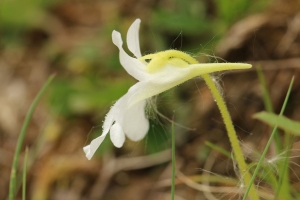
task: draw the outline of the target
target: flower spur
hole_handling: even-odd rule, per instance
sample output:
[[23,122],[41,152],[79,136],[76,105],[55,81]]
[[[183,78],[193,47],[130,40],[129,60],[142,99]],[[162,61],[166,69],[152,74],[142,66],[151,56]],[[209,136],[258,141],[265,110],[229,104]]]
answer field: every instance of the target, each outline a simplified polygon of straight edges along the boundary
[[145,113],[145,108],[147,99],[159,94],[188,80],[197,76],[204,75],[219,71],[241,69],[251,68],[251,65],[242,63],[217,63],[201,64],[187,53],[175,50],[169,50],[147,55],[142,57],[139,44],[139,36],[138,34],[141,20],[137,18],[130,27],[127,33],[127,42],[128,48],[133,54],[135,58],[128,55],[122,47],[123,43],[120,33],[114,30],[112,34],[112,40],[119,50],[120,63],[129,74],[139,81],[129,89],[127,93],[123,96],[112,106],[105,119],[103,125],[103,131],[102,135],[91,141],[91,143],[83,148],[87,158],[91,159],[97,149],[101,144],[109,131],[112,143],[118,148],[122,147],[125,141],[125,134],[131,141],[138,141],[144,138],[148,131],[149,127],[149,122]]

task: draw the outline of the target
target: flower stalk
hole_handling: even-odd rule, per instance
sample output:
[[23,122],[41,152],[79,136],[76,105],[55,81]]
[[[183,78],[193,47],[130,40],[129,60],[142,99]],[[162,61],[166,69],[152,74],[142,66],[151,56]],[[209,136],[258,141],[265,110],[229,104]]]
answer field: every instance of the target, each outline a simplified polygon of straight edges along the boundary
[[[231,118],[224,100],[212,78],[207,72],[200,74],[206,83],[212,94],[216,102],[219,109],[225,125],[228,135],[234,154],[236,161],[238,165],[240,174],[242,178],[243,185],[241,186],[246,187],[250,184],[251,176],[248,170],[248,167],[244,159],[244,156],[237,137]],[[152,59],[152,60],[147,67],[150,72],[156,71],[170,61],[180,67],[188,67],[188,65],[199,64],[199,63],[196,59],[185,53],[174,50],[170,50],[158,53],[157,52],[157,57],[153,54],[147,55],[141,58],[141,60],[146,59]],[[252,184],[249,194],[252,200],[258,200],[259,198],[256,190]],[[215,65],[221,69],[222,65],[225,64],[215,63]],[[226,63],[226,65],[230,66],[230,63]],[[209,64],[211,68],[214,64]],[[205,70],[199,69],[203,72]]]
[[[209,74],[203,74],[202,76],[208,87],[210,89],[219,109],[223,119],[228,135],[232,148],[237,163],[239,168],[240,174],[243,180],[244,187],[247,188],[248,185],[250,185],[251,176],[248,170],[248,167],[244,159],[244,158],[241,147],[240,147],[238,138],[237,137],[231,118],[226,105],[221,94]],[[252,200],[258,200],[259,198],[257,192],[254,187],[253,185],[252,185],[249,192],[249,195]]]
[[[243,188],[247,188],[248,185],[250,185],[251,178],[251,174],[249,173],[247,164],[246,164],[242,150],[239,144],[239,141],[232,122],[231,117],[228,110],[224,100],[219,90],[213,80],[209,74],[203,73],[205,74],[201,74],[202,79],[203,78],[211,92],[216,102],[219,109],[225,125],[227,132],[232,148],[236,161],[238,165],[240,174],[242,178],[243,184]],[[259,200],[258,194],[253,185],[252,184],[249,193],[249,195],[252,200]],[[190,64],[198,64],[198,61],[190,56],[189,60]],[[188,60],[185,58],[181,58],[186,60]]]

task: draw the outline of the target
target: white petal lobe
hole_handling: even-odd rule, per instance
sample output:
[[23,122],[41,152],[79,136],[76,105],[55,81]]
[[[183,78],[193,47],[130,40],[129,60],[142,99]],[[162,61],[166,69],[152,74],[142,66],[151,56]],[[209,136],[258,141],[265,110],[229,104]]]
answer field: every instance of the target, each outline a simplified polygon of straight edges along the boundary
[[88,160],[90,160],[96,151],[103,141],[106,135],[107,134],[102,134],[102,135],[91,141],[93,142],[89,143],[91,144],[84,147],[83,148],[84,151]]
[[103,134],[107,134],[115,119],[114,118],[115,105],[113,106],[112,106],[110,110],[107,114],[104,121],[102,128],[103,128]]
[[123,44],[122,37],[121,39],[121,34],[117,31],[114,30],[112,33],[112,40],[114,44],[118,47],[122,46]]
[[145,100],[136,104],[126,111],[126,113],[124,117],[123,125],[123,129],[127,137],[133,141],[139,141],[143,139],[147,133],[149,129],[149,121],[146,117],[145,112],[146,100]]
[[140,24],[141,20],[140,19],[136,19],[130,27],[127,33],[127,41],[128,49],[138,58],[142,56],[141,54],[139,40],[139,32]]
[[111,140],[115,147],[116,146],[118,148],[122,147],[125,141],[125,136],[121,126],[117,123],[113,124],[110,130],[110,136]]
[[146,66],[140,61],[128,55],[124,50],[122,46],[123,42],[120,33],[116,31],[113,31],[112,36],[113,43],[119,48],[119,52],[120,62],[121,64],[128,73],[136,79],[140,81],[144,80],[148,77],[148,73],[146,71]]

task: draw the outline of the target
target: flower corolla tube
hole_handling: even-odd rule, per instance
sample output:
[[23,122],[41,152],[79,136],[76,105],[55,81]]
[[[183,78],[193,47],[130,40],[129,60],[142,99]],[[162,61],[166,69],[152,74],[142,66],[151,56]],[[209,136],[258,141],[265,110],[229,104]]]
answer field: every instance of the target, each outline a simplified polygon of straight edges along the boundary
[[200,64],[193,57],[186,53],[175,50],[169,50],[142,56],[139,43],[139,30],[141,19],[136,19],[130,27],[127,33],[127,44],[128,48],[134,56],[133,58],[125,52],[123,48],[123,43],[120,32],[112,31],[112,42],[118,47],[120,63],[129,74],[139,81],[129,89],[128,92],[115,103],[107,114],[104,121],[102,135],[91,141],[91,143],[83,148],[87,158],[90,160],[109,132],[112,143],[118,148],[122,147],[125,141],[125,136],[134,141],[139,141],[143,139],[149,130],[149,122],[145,113],[147,99],[159,94],[184,82],[194,77],[219,71],[250,68],[252,65],[241,63],[208,63]]

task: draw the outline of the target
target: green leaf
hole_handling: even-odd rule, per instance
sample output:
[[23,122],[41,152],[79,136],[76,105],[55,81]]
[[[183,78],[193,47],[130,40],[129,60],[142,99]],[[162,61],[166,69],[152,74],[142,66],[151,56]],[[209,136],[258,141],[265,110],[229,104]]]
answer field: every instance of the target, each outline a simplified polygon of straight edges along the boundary
[[288,117],[280,116],[276,115],[276,114],[265,112],[261,112],[254,115],[253,118],[257,119],[271,126],[277,126],[287,132],[295,135],[300,136],[300,123],[287,118]]
[[211,148],[226,156],[231,159],[232,159],[232,157],[231,153],[221,147],[218,146],[208,141],[205,141],[205,145],[206,145]]

